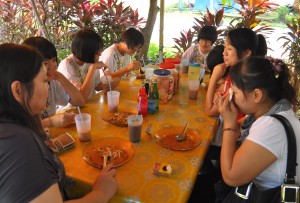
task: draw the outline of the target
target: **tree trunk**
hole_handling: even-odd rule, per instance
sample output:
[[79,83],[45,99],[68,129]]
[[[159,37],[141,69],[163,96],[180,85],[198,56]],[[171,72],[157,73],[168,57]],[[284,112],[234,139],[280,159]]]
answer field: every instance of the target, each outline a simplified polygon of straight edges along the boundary
[[144,38],[144,46],[142,47],[137,55],[137,60],[143,58],[145,62],[151,38],[153,30],[156,21],[158,10],[159,12],[159,8],[157,5],[157,0],[150,0],[150,5],[147,20],[146,26],[141,30],[143,32]]
[[41,19],[40,20],[39,14],[36,7],[34,0],[30,0],[31,5],[34,12],[34,14],[41,29],[42,29],[43,37],[44,37],[49,40],[50,40],[47,30],[44,24]]
[[300,0],[294,0],[293,7],[295,10],[299,12],[300,8]]

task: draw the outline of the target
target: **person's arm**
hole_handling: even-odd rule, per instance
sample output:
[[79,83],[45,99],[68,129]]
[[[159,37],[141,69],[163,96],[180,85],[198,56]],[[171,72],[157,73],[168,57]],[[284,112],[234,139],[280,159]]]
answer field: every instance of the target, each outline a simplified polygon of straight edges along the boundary
[[236,142],[238,134],[237,119],[238,110],[233,102],[229,102],[229,96],[226,96],[225,99],[220,99],[219,110],[224,120],[223,133],[222,147],[221,152],[221,159],[222,176],[224,180],[228,185],[235,186],[240,186],[247,183],[251,181],[256,177],[263,171],[269,167],[272,163],[276,161],[276,156],[268,150],[262,146],[252,141],[246,139],[243,143],[238,149],[236,146]]
[[90,94],[91,90],[95,88],[94,86],[93,88],[93,83],[95,78],[94,77],[95,71],[98,69],[102,69],[100,68],[107,67],[105,66],[107,65],[100,61],[97,62],[92,64],[91,64],[88,70],[88,72],[84,81],[81,87],[80,86],[80,91],[83,95],[85,99],[86,100],[87,100]]
[[210,79],[209,82],[207,91],[206,95],[205,106],[205,113],[211,116],[215,116],[219,115],[218,107],[219,106],[214,103],[214,100],[219,99],[220,95],[218,95],[217,90],[218,86],[218,82],[224,74],[226,70],[226,66],[225,63],[224,63],[217,65],[214,69]]
[[[85,202],[94,203],[107,203],[117,191],[117,183],[114,177],[116,174],[116,170],[112,169],[112,165],[110,164],[105,167],[100,173],[100,174],[95,181],[93,185],[92,191],[83,197],[79,199],[70,200],[64,202],[73,203],[87,203]],[[50,187],[33,200],[31,202],[35,203],[43,202],[50,203],[54,202],[61,203],[63,202],[61,194],[57,183]]]
[[129,63],[129,65],[115,72],[111,72],[109,75],[113,77],[121,77],[126,74],[130,72],[131,71],[140,69],[142,65],[141,64],[139,61],[131,61],[133,62]]
[[61,73],[57,71],[56,70],[54,74],[55,76],[55,80],[59,81],[62,86],[64,89],[68,94],[70,98],[70,103],[75,106],[84,106],[85,104],[85,100],[83,96],[79,90]]
[[66,127],[72,124],[74,124],[75,120],[74,121],[75,117],[76,114],[72,113],[64,112],[65,113],[56,114],[52,116],[48,117],[44,119],[42,119],[42,126],[43,128],[48,127]]
[[181,58],[186,59],[189,61],[190,61],[193,50],[195,45],[191,45],[182,55]]

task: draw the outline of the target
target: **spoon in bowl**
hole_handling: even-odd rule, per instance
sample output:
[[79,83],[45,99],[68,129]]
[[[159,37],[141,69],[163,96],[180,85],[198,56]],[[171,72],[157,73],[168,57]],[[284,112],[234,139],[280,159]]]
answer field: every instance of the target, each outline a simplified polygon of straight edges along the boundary
[[179,141],[181,141],[185,139],[186,135],[185,135],[189,122],[187,122],[184,128],[184,129],[183,133],[176,136],[176,140]]

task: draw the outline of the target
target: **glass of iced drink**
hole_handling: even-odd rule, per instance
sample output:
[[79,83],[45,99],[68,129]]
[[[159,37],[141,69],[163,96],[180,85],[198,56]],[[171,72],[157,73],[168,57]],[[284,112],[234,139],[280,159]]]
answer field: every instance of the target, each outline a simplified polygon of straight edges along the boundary
[[118,106],[119,102],[120,92],[116,91],[108,91],[107,94],[108,110],[112,112],[117,112],[118,110]]
[[78,134],[79,140],[83,142],[89,141],[91,138],[91,115],[87,113],[82,113],[81,115],[79,114],[78,113],[75,117],[75,121]]
[[199,88],[199,82],[200,84],[199,80],[190,80],[189,83],[189,99],[196,100],[197,98],[197,96]]
[[142,125],[143,121],[143,117],[140,115],[132,115],[127,118],[128,122],[129,136],[129,140],[134,143],[139,142],[140,142],[141,137]]

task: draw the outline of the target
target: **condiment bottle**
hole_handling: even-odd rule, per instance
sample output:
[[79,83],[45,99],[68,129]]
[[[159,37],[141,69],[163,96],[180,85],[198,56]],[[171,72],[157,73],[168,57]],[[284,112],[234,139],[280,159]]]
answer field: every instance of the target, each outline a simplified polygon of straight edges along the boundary
[[201,65],[198,63],[191,63],[189,64],[188,75],[188,79],[191,80],[199,80],[200,76],[200,71]]
[[152,82],[149,83],[148,99],[148,113],[153,114],[156,112],[156,101],[157,103],[155,96],[154,87]]
[[143,82],[142,84],[139,91],[138,98],[138,114],[144,116],[146,116],[148,112],[147,113],[148,109],[148,101],[146,92],[145,87]]
[[160,63],[159,66],[161,69],[165,69],[170,71],[172,76],[173,76],[174,82],[173,94],[174,96],[177,92],[179,87],[179,74],[177,70],[175,68],[175,64],[173,63],[168,63],[164,62],[166,63]]
[[157,79],[157,83],[159,95],[159,101],[162,103],[166,103],[172,98],[174,85],[174,79],[169,70],[161,69],[155,69],[153,75],[153,79]]
[[145,79],[144,81],[146,93],[148,96],[149,91],[148,93],[149,89],[149,85],[150,81],[149,79]]

